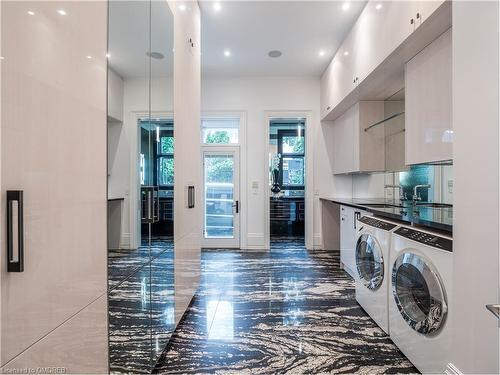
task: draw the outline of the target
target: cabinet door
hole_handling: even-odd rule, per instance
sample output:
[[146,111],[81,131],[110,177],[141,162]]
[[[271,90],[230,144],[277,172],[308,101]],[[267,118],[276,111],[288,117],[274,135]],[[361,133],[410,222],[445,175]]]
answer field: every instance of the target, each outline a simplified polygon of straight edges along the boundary
[[344,266],[348,272],[352,275],[353,270],[354,252],[354,243],[353,245],[355,235],[353,222],[354,218],[354,209],[346,206],[342,206],[341,209],[341,261]]
[[354,130],[357,112],[357,105],[355,105],[333,122],[332,137],[333,135],[333,174],[339,174],[352,172],[355,170],[354,165]]
[[[380,37],[377,47],[384,51],[384,56],[388,56],[393,51],[415,30],[416,22],[416,15],[419,4],[417,1],[393,1],[389,2],[382,2],[382,6],[379,10],[383,25],[379,31]],[[412,25],[411,19],[415,20]]]
[[334,87],[332,80],[333,72],[335,64],[334,63],[335,60],[333,60],[328,67],[324,73],[321,78],[320,85],[320,114],[321,120],[327,115],[331,108],[331,93]]
[[[386,23],[384,16],[384,6],[378,2],[369,2],[365,7],[354,26],[352,31],[354,39],[354,68],[355,72],[354,76],[358,78],[358,84],[364,80],[383,60],[390,53],[379,47],[384,43],[382,34]],[[379,4],[383,6],[377,8]]]
[[405,135],[405,160],[407,165],[425,163],[452,159],[452,150],[453,134],[451,117],[452,113],[452,51],[451,47],[452,35],[451,28],[423,50],[406,64],[405,85],[406,96],[405,123],[406,130]]
[[418,8],[417,12],[419,13],[419,17],[417,21],[417,27],[419,26],[428,19],[431,14],[439,8],[439,7],[444,1],[439,0],[441,1],[419,1]]

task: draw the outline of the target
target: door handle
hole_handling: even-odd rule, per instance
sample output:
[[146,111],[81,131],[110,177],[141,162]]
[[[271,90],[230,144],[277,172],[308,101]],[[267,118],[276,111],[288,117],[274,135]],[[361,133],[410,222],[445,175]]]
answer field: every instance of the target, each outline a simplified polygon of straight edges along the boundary
[[189,186],[188,187],[188,208],[190,209],[195,207],[195,187],[191,185]]
[[7,272],[24,272],[24,241],[23,218],[23,191],[19,190],[7,191]]
[[238,213],[239,213],[239,202],[237,199],[234,204],[233,203],[232,207],[235,207],[235,212]]

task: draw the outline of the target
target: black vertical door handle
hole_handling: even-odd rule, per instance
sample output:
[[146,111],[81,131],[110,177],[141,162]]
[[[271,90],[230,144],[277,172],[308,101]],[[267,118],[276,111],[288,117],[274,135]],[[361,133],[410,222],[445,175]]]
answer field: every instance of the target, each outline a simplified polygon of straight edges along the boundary
[[235,212],[238,213],[239,213],[239,202],[237,199],[233,205],[234,208],[235,206]]
[[23,272],[24,268],[24,241],[23,218],[23,191],[19,190],[9,190],[7,193],[7,272]]
[[191,185],[189,186],[188,187],[188,208],[191,209],[195,207],[195,187]]

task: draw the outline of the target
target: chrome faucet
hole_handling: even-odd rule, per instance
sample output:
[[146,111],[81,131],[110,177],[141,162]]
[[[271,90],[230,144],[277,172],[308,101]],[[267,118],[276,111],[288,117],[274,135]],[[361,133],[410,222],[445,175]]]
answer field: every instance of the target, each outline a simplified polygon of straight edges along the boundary
[[387,190],[387,188],[398,188],[399,190],[399,197],[400,201],[403,201],[407,200],[406,193],[403,192],[403,186],[399,185],[395,185],[387,184],[384,186]]
[[414,187],[413,202],[416,203],[416,202],[421,200],[422,199],[418,193],[418,189],[421,188],[427,188],[427,189],[431,187],[431,185],[429,184],[422,184],[418,185],[415,185]]

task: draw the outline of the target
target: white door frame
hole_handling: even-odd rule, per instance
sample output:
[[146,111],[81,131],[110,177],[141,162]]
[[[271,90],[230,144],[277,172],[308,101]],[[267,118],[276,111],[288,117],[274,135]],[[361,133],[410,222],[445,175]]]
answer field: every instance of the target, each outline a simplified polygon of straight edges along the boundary
[[[140,193],[141,186],[140,183],[140,145],[139,120],[148,118],[153,119],[162,119],[169,120],[174,119],[174,115],[172,111],[131,111],[130,118],[134,125],[131,130],[130,151],[130,178],[129,182],[130,186],[128,193],[129,203],[129,235],[130,239],[128,248],[135,249],[141,245],[141,231],[140,212],[141,208]],[[175,131],[174,133],[174,148],[175,146]]]
[[[247,136],[247,112],[244,110],[229,111],[225,110],[213,110],[209,111],[202,111],[201,119],[220,118],[239,118],[239,140],[238,144],[240,147],[239,153],[240,163],[240,230],[240,248],[244,249],[247,248],[247,222],[248,220],[247,209],[247,146],[246,142]],[[200,126],[200,147],[211,146],[203,144],[201,134],[201,123]],[[237,146],[235,145],[227,145],[230,146]]]
[[265,248],[270,250],[270,205],[269,182],[269,154],[270,150],[269,141],[269,124],[271,119],[276,118],[305,118],[305,132],[306,136],[305,141],[305,196],[305,245],[307,249],[313,249],[313,222],[314,218],[313,211],[313,180],[313,137],[314,129],[312,121],[312,111],[264,111],[266,155],[264,159],[263,171],[264,171],[263,185],[265,202],[265,221],[264,219],[265,227]]
[[204,145],[201,148],[203,179],[203,195],[202,199],[203,205],[203,225],[202,246],[206,248],[240,248],[241,234],[241,210],[237,214],[233,207],[234,221],[234,238],[229,239],[221,238],[205,238],[205,214],[206,204],[205,200],[206,196],[205,191],[205,168],[204,163],[205,155],[217,155],[232,154],[234,159],[234,174],[233,179],[234,183],[233,198],[233,202],[237,201],[241,209],[240,165],[240,145],[225,145],[215,144],[213,145]]

